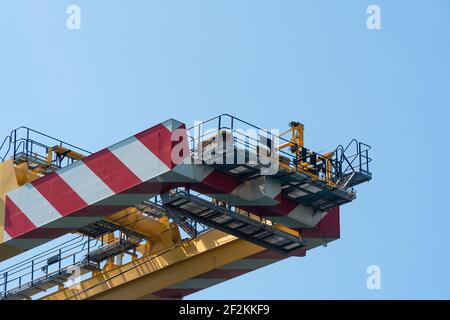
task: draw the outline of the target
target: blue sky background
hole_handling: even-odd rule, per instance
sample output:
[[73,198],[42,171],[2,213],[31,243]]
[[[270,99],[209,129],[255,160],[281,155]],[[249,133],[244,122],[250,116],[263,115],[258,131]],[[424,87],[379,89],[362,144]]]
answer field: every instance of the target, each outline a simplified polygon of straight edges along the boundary
[[[17,0],[0,2],[0,136],[5,136],[15,127],[26,125],[90,150],[97,150],[171,117],[190,124],[224,112],[230,113],[263,127],[285,129],[290,120],[304,122],[306,146],[316,150],[328,150],[355,137],[373,146],[373,181],[358,188],[358,200],[342,207],[341,240],[309,252],[306,258],[292,258],[194,294],[189,298],[264,299],[356,298],[360,299],[421,298],[450,298],[450,260],[448,236],[450,211],[448,207],[450,74],[450,4],[448,0],[346,1],[300,0],[292,1],[232,0],[152,1],[74,0],[70,1]],[[382,31],[369,31],[366,27],[366,8],[372,4],[380,5],[382,14]],[[366,267],[373,264],[380,265],[382,273],[382,290],[366,289]],[[79,4],[82,14],[81,31],[68,31],[66,25],[68,4]]]

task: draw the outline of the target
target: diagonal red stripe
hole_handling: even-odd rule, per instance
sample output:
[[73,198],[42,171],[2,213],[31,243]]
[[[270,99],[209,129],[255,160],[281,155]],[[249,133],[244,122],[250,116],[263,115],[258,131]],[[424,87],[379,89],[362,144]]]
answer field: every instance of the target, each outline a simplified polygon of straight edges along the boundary
[[13,238],[15,238],[23,234],[36,228],[36,227],[26,216],[15,204],[8,196],[6,196],[5,207],[5,224],[4,228],[7,233]]
[[104,149],[82,160],[96,175],[116,193],[121,192],[126,189],[141,183],[141,180],[108,149]]
[[164,125],[160,124],[156,126],[140,133],[135,136],[139,141],[143,144],[157,157],[165,164],[170,168],[173,168],[172,157],[171,153],[172,151],[172,143],[171,139],[172,133]]
[[213,170],[202,182],[202,184],[206,185],[220,192],[230,193],[238,187],[241,183],[239,180],[232,176],[218,170]]
[[43,177],[31,183],[41,193],[60,214],[64,216],[70,214],[75,211],[77,211],[87,206],[87,204],[56,172],[51,174]]
[[125,205],[91,205],[71,215],[71,217],[103,217],[111,215],[130,207],[131,206]]

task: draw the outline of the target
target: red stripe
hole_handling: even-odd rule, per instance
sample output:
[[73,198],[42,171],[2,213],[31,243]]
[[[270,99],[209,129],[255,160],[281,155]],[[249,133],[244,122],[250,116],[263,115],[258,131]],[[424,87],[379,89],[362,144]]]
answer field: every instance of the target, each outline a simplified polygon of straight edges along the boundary
[[275,200],[279,201],[280,203],[274,207],[274,210],[284,215],[287,215],[295,209],[299,204],[299,203],[292,200],[285,198],[280,192],[275,198]]
[[49,241],[53,239],[55,239],[66,234],[76,231],[79,228],[37,228],[37,229],[30,231],[25,234],[18,237],[16,238],[23,239],[49,239]]
[[167,299],[178,299],[201,290],[202,289],[173,289],[167,288],[158,291],[152,294],[160,298]]
[[253,255],[246,258],[257,259],[281,259],[279,260],[286,258],[286,255],[276,252],[272,250],[265,250],[254,255]]
[[340,207],[336,207],[331,209],[328,213],[314,228],[304,229],[299,229],[300,234],[304,238],[336,238],[336,239],[340,238]]
[[13,238],[14,238],[36,228],[36,227],[28,218],[15,204],[8,196],[6,196],[5,207],[5,224],[4,228],[7,233]]
[[247,269],[217,269],[207,272],[195,277],[195,278],[200,279],[224,279],[224,280],[233,278],[244,274],[250,271]]
[[52,173],[33,182],[32,183],[35,188],[41,193],[60,214],[64,216],[72,213],[81,209],[82,208],[87,206],[87,203],[56,173]]
[[123,205],[119,205],[115,206],[111,205],[105,205],[99,206],[91,205],[71,215],[71,216],[80,217],[96,217],[94,216],[102,217],[111,215],[119,212],[130,207],[131,206]]
[[289,256],[301,257],[305,257],[306,255],[307,250],[302,248],[298,249],[297,249],[289,253]]
[[218,191],[226,193],[230,193],[236,189],[241,183],[239,180],[232,176],[218,170],[213,170],[202,182],[202,183]]
[[169,168],[173,168],[172,155],[171,157],[172,147],[172,143],[171,139],[172,133],[164,125],[160,124],[140,133],[134,136],[141,142],[156,156]]
[[126,189],[138,184],[142,181],[126,166],[108,149],[104,149],[82,160],[92,171],[116,193],[118,193]]

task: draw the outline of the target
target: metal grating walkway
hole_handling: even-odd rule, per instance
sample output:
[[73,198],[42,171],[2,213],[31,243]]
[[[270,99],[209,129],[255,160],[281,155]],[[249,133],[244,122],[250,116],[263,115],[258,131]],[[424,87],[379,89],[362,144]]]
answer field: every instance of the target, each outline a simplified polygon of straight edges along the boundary
[[214,228],[255,244],[284,254],[288,254],[306,245],[301,238],[281,230],[272,225],[266,223],[262,220],[256,220],[247,215],[238,212],[229,207],[218,205],[205,199],[190,194],[186,191],[178,191],[172,194],[168,193],[162,196],[163,204],[173,213],[185,218],[189,218],[208,226]]

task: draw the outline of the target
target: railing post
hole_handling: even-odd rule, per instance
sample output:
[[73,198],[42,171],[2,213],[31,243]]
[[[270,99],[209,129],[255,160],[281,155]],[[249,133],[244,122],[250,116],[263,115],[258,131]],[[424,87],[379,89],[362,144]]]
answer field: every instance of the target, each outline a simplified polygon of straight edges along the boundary
[[5,296],[7,291],[8,276],[8,272],[5,272],[4,275],[4,288]]
[[365,152],[366,154],[366,171],[369,172],[369,161],[368,150],[367,148]]
[[59,252],[59,261],[58,263],[59,273],[61,273],[62,261],[62,250],[60,247]]
[[[30,151],[29,148],[28,150],[29,139],[30,141],[29,136],[29,128],[27,128],[27,133],[26,148],[26,154],[28,158],[32,153],[32,146]],[[30,155],[29,153],[30,152]]]
[[31,268],[32,266],[31,271],[31,285],[33,285],[34,277],[34,260],[32,260],[31,263]]
[[362,171],[362,159],[361,146],[361,142],[359,142],[358,145],[358,151],[357,149],[359,160],[359,171]]
[[16,133],[17,129],[13,131],[13,158],[15,161],[16,157],[16,141],[17,135]]

